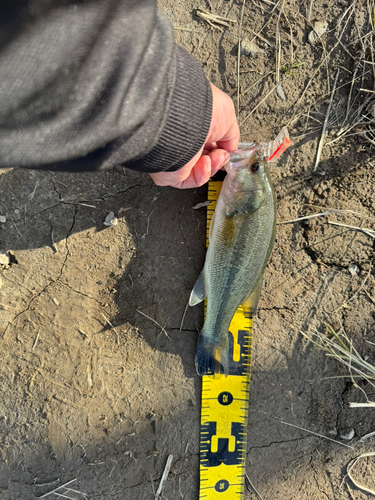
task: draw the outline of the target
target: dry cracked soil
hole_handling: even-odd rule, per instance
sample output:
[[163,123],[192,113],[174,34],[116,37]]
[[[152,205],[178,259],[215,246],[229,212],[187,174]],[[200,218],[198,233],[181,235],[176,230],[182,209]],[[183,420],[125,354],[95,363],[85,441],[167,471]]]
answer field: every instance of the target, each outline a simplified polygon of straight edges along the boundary
[[[51,491],[72,480],[72,499],[152,500],[169,454],[175,457],[162,493],[167,500],[199,498],[199,433],[201,380],[195,373],[194,352],[204,310],[198,306],[189,310],[181,332],[180,322],[191,289],[204,263],[206,210],[191,208],[207,199],[207,187],[183,191],[154,186],[149,176],[118,167],[100,174],[73,174],[14,169],[0,171],[0,252],[0,345],[2,360],[0,367],[0,500],[56,499]],[[288,125],[293,145],[271,169],[277,195],[278,221],[276,243],[264,277],[264,284],[254,329],[246,471],[257,491],[248,484],[244,498],[269,500],[360,499],[370,498],[345,475],[351,459],[374,450],[374,438],[360,439],[375,430],[375,408],[350,408],[348,403],[375,400],[374,387],[362,376],[350,378],[350,370],[306,340],[301,333],[327,332],[326,324],[349,337],[362,358],[375,365],[374,305],[375,301],[374,235],[347,226],[374,228],[374,145],[364,137],[375,119],[373,95],[359,89],[374,90],[373,29],[374,1],[251,1],[160,0],[159,5],[175,28],[176,40],[200,60],[208,78],[238,101],[242,140],[271,140],[283,125]],[[352,473],[366,488],[375,489],[374,457],[361,458]],[[211,26],[196,13],[198,8],[238,22]],[[327,126],[320,161],[313,169],[324,122]],[[280,223],[330,210],[328,215],[285,224]],[[116,226],[104,226],[105,217],[112,211],[119,221]],[[317,22],[324,29],[314,42],[309,36]],[[238,57],[238,40],[243,48],[251,46]]]

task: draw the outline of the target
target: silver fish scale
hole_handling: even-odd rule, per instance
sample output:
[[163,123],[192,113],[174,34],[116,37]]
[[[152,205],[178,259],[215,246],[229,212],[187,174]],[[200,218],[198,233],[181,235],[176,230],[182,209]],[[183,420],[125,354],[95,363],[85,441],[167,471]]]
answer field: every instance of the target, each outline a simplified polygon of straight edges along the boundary
[[204,334],[206,338],[214,343],[226,343],[230,323],[237,309],[253,292],[262,278],[272,248],[275,235],[275,201],[273,189],[269,184],[267,196],[259,208],[251,213],[236,215],[236,237],[233,245],[227,245],[223,243],[226,212],[225,204],[223,200],[219,198],[215,212],[215,218],[214,225],[207,254],[204,272],[205,276],[205,287],[207,298],[207,309],[204,327]]

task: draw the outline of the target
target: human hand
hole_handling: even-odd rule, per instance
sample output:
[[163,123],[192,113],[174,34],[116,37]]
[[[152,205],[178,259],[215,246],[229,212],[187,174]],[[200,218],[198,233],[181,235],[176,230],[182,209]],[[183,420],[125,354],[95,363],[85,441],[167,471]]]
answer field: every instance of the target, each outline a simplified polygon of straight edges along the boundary
[[150,174],[156,185],[161,186],[170,186],[181,189],[191,188],[195,188],[204,184],[224,165],[229,161],[229,152],[238,148],[239,135],[240,136],[233,103],[229,96],[210,83],[212,91],[213,100],[211,124],[205,143],[195,156],[183,167],[177,171],[173,172],[161,172]]

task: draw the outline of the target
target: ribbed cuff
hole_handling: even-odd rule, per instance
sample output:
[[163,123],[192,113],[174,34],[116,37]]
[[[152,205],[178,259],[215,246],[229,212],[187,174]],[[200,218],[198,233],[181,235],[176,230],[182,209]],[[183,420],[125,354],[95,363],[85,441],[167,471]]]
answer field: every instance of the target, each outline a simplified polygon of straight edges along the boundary
[[211,88],[198,61],[184,49],[176,46],[176,79],[168,119],[156,145],[142,158],[126,163],[126,167],[133,169],[151,173],[163,171],[175,171],[181,168],[193,158],[205,142],[211,122],[212,110],[212,93]]

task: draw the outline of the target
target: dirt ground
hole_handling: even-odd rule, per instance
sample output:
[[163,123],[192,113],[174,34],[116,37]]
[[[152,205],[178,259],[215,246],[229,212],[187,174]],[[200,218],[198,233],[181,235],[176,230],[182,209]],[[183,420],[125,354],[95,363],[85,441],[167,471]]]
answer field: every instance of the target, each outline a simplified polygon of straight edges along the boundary
[[[193,206],[206,200],[207,187],[184,191],[156,187],[148,176],[119,167],[97,175],[10,170],[0,172],[0,252],[9,252],[0,265],[0,389],[0,500],[33,500],[74,479],[72,499],[152,500],[169,454],[173,454],[172,468],[162,493],[169,500],[198,498],[199,462],[200,379],[195,373],[194,352],[204,310],[198,306],[188,311],[182,332],[178,331],[189,293],[203,265],[205,250],[205,209],[193,210]],[[247,1],[161,0],[159,5],[175,28],[176,41],[200,59],[208,78],[236,101],[239,87],[242,141],[272,139],[282,126],[288,125],[294,144],[271,169],[278,200],[278,223],[333,209],[357,211],[325,216],[278,226],[276,244],[264,277],[264,286],[255,321],[246,470],[258,494],[249,485],[244,499],[368,499],[345,475],[351,459],[375,449],[374,436],[360,442],[361,437],[375,430],[375,408],[349,408],[349,402],[361,402],[375,399],[374,388],[362,378],[357,378],[358,389],[348,377],[348,370],[307,341],[300,332],[324,331],[324,322],[346,333],[369,363],[375,362],[374,305],[375,301],[374,238],[369,234],[329,224],[328,220],[351,226],[374,228],[375,181],[374,177],[375,147],[360,134],[366,109],[357,110],[372,95],[358,89],[374,90],[372,0],[302,2],[282,0],[275,6],[270,0]],[[374,457],[361,460],[352,473],[368,488],[375,488]],[[198,7],[238,21],[219,31],[197,15]],[[238,38],[250,41],[267,24],[249,55],[241,54],[239,77],[237,71]],[[331,96],[332,103],[320,162],[314,172],[315,159]],[[316,21],[328,23],[327,31],[312,44],[308,38]],[[119,218],[116,226],[103,225],[109,211]],[[341,127],[355,124],[338,138]],[[239,29],[243,4],[242,32]]]

